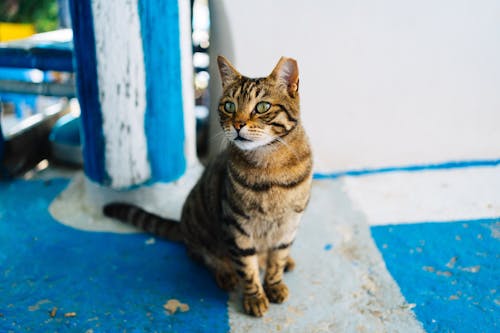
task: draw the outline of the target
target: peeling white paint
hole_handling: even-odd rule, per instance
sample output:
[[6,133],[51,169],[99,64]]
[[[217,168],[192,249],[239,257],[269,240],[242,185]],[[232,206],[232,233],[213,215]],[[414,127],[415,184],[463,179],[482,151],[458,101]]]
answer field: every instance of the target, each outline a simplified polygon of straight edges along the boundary
[[105,164],[107,172],[111,179],[111,186],[115,188],[122,188],[142,183],[150,178],[151,171],[147,156],[147,144],[144,125],[144,118],[146,110],[146,95],[144,58],[137,0],[124,1],[116,0],[93,0],[92,5],[96,45],[97,66],[99,93],[103,119],[103,129],[105,140]]

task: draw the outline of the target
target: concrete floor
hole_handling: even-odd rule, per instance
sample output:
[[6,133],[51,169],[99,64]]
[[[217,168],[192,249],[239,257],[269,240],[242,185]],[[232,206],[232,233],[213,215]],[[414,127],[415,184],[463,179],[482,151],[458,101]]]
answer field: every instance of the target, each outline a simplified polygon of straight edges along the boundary
[[[500,324],[500,298],[497,293],[500,274],[500,161],[490,161],[482,165],[464,163],[453,166],[375,171],[367,173],[330,175],[314,182],[312,199],[292,251],[297,263],[297,269],[285,276],[292,295],[284,305],[272,305],[265,318],[257,319],[243,315],[238,293],[228,295],[218,290],[209,272],[187,259],[182,246],[124,229],[119,229],[85,203],[85,182],[81,175],[65,178],[55,177],[58,173],[46,172],[32,180],[19,180],[0,184],[0,274],[4,279],[0,287],[0,332],[50,331],[59,332],[328,332],[498,332]],[[172,315],[163,306],[174,299],[184,305]],[[165,215],[177,214],[175,208]]]

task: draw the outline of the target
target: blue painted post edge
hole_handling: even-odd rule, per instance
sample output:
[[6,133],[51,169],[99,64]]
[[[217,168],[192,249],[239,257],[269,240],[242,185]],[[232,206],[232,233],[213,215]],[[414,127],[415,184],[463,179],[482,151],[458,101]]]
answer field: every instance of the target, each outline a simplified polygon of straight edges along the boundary
[[184,174],[186,167],[186,160],[184,148],[185,139],[183,109],[183,95],[181,77],[181,59],[179,23],[179,10],[177,0],[158,1],[154,0],[139,0],[139,13],[141,24],[141,30],[145,60],[147,108],[145,118],[145,126],[148,145],[148,153],[152,174],[152,181],[169,182],[177,179]]
[[82,139],[84,167],[85,174],[92,180],[101,184],[105,183],[108,179],[105,169],[104,148],[104,139],[102,127],[102,116],[98,93],[97,70],[97,65],[92,11],[90,0],[70,0],[70,8],[72,19],[74,50],[74,58],[77,77],[77,87],[78,97],[81,109],[82,127]]

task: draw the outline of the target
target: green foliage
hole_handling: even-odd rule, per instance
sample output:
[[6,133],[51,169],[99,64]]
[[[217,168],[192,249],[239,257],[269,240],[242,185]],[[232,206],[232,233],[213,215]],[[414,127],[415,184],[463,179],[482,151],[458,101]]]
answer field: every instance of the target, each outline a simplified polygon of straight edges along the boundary
[[18,23],[34,23],[35,27],[38,32],[43,32],[58,29],[58,11],[57,0],[0,0],[0,21]]

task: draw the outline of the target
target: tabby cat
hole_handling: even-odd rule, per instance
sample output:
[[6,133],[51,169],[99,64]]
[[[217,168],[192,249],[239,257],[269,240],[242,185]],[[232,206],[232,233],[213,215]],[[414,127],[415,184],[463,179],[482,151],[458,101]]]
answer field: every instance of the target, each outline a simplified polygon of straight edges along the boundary
[[[287,299],[289,292],[283,280],[283,271],[293,269],[294,262],[289,253],[297,231],[302,214],[307,205],[310,195],[312,168],[311,150],[300,120],[298,87],[299,83],[297,62],[293,59],[282,57],[269,76],[255,79],[242,76],[224,57],[218,56],[218,62],[223,88],[223,92],[218,108],[220,123],[229,144],[225,151],[209,164],[185,201],[180,223],[148,213],[139,208],[124,203],[113,203],[105,206],[104,213],[108,216],[118,218],[159,236],[184,243],[190,256],[201,261],[213,271],[217,284],[225,290],[231,291],[241,282],[243,293],[243,306],[246,313],[260,317],[268,310],[269,302],[282,303]],[[259,266],[264,266],[265,272],[263,285],[260,278]]]

